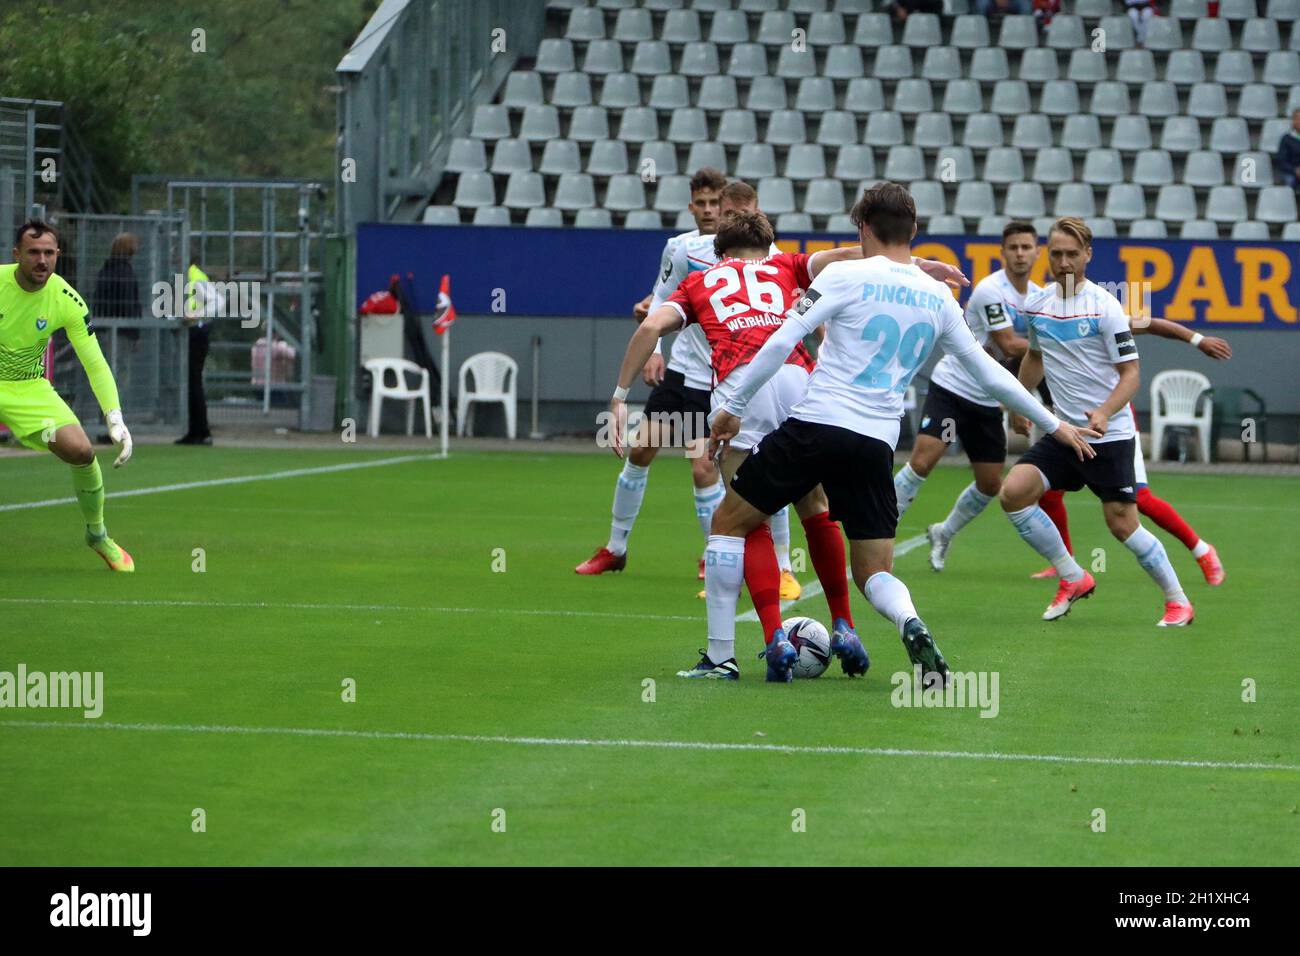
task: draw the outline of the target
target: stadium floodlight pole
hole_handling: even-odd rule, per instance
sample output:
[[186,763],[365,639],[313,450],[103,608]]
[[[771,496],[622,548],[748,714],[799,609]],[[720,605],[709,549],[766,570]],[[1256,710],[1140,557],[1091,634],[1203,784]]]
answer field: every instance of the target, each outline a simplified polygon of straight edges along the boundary
[[448,458],[449,430],[449,388],[450,366],[450,339],[451,335],[450,326],[442,330],[442,346],[440,386],[440,457]]

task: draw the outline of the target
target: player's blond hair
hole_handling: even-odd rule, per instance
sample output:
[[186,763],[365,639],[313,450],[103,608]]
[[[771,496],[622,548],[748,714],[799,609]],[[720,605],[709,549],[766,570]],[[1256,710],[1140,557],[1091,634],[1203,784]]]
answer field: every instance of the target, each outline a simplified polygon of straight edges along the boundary
[[1054,222],[1048,233],[1049,239],[1052,233],[1059,232],[1076,240],[1083,248],[1087,249],[1091,247],[1093,236],[1092,231],[1083,219],[1075,217],[1063,217]]

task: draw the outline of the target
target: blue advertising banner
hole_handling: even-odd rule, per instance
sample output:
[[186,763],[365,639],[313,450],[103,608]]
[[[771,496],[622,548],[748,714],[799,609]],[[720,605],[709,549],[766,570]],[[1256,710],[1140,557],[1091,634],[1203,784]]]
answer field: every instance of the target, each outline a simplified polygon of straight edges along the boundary
[[[553,316],[625,317],[654,284],[667,231],[362,224],[357,231],[357,306],[372,292],[387,288],[390,274],[414,274],[420,308],[431,312],[442,273],[451,275],[453,300],[459,313]],[[1300,243],[1172,240],[1096,239],[1087,278],[1112,289],[1133,315],[1142,312],[1197,327],[1280,329],[1300,328],[1300,276],[1295,269]],[[959,265],[975,283],[1000,267],[998,237],[918,236],[914,253]],[[821,234],[782,235],[777,244],[787,251],[809,251],[852,243],[852,237]],[[1047,277],[1045,245],[1031,277],[1041,284]]]

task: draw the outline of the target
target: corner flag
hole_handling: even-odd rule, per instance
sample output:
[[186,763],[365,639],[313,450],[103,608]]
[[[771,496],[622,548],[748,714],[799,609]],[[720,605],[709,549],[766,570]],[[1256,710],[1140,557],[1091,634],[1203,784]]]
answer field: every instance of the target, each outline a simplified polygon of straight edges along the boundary
[[450,296],[450,275],[444,274],[441,281],[433,324],[434,333],[441,336],[454,322],[456,318],[456,312]]

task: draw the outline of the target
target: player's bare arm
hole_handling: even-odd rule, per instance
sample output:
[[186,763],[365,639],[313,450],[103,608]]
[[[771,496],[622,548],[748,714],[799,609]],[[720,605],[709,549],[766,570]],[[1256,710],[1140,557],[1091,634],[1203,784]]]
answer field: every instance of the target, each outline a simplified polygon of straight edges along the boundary
[[[958,267],[945,262],[914,257],[912,262],[933,279],[944,282],[955,289],[970,285],[970,281]],[[855,260],[865,258],[861,244],[826,250],[819,250],[810,256],[808,264],[809,273],[814,279],[827,266],[834,262]]]
[[634,305],[632,312],[633,316],[638,323],[644,320],[648,314],[653,297],[653,293],[650,293]]
[[[1041,351],[1027,347],[1018,372],[1018,381],[1029,391],[1036,389],[1044,377],[1044,372]],[[1026,436],[1030,435],[1030,423],[1028,419],[1011,411],[1010,416],[1010,423],[1012,430],[1021,435]]]
[[1231,359],[1232,351],[1228,343],[1222,338],[1195,333],[1181,324],[1164,319],[1150,318],[1142,321],[1130,320],[1130,328],[1135,335],[1144,334],[1186,342],[1194,346],[1211,358],[1217,360]]
[[1140,383],[1139,360],[1118,363],[1115,367],[1119,375],[1119,382],[1104,403],[1096,409],[1088,412],[1088,426],[1104,435],[1111,417],[1127,406],[1135,395]]
[[990,330],[989,336],[992,342],[997,345],[1004,355],[1010,358],[1017,358],[1025,355],[1028,350],[1028,339],[1016,334],[1013,328]]
[[652,313],[640,324],[629,342],[619,374],[616,390],[609,409],[615,418],[611,446],[617,458],[623,458],[622,436],[626,417],[626,394],[639,370],[643,370],[654,353],[655,346],[661,336],[682,327],[682,315],[672,306],[661,306]]

